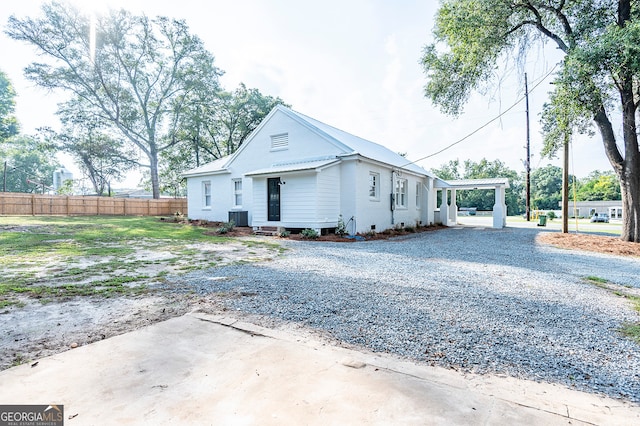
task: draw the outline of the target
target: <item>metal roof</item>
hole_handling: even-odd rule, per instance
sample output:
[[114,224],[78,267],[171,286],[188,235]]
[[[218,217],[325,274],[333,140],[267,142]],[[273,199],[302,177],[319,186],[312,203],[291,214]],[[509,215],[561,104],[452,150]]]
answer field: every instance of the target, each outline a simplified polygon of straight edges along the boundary
[[[227,168],[244,148],[246,144],[250,143],[252,138],[271,117],[278,111],[285,114],[337,146],[343,153],[338,155],[335,159],[356,155],[394,167],[401,170],[435,178],[435,175],[395,152],[381,145],[356,136],[331,126],[281,105],[277,105],[247,139],[240,149],[231,155],[217,160],[197,168],[184,172],[182,176],[189,177],[224,173],[228,172]],[[274,164],[271,167],[254,171],[246,175],[253,175],[310,169],[315,167],[287,166]],[[306,164],[310,161],[301,160],[298,164]]]
[[429,172],[423,168],[413,163],[406,158],[384,146],[359,137],[346,132],[307,116],[303,114],[281,106],[276,106],[281,110],[291,116],[292,115],[305,122],[344,146],[344,147],[351,151],[344,154],[351,155],[358,154],[364,157],[402,169],[423,175],[434,177],[433,173]]
[[228,161],[231,157],[229,154],[228,156],[222,157],[204,165],[187,171],[182,174],[185,177],[190,177],[202,175],[208,175],[227,172],[226,167]]

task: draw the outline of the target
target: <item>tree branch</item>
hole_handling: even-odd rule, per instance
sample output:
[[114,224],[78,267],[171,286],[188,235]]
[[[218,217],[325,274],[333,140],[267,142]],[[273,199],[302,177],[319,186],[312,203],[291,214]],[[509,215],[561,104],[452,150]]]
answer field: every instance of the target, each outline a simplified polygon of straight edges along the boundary
[[519,6],[531,12],[535,16],[535,20],[529,20],[523,21],[522,25],[526,25],[529,24],[534,26],[543,34],[555,42],[562,51],[566,53],[569,51],[569,47],[560,36],[556,34],[545,26],[543,22],[542,16],[540,12],[529,0],[520,4]]

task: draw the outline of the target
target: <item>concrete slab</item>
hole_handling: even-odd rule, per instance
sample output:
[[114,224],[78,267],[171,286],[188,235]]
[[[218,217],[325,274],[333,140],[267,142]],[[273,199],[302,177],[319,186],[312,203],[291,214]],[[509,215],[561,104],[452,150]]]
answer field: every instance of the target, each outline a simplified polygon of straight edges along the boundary
[[420,424],[441,425],[498,424],[554,425],[573,424],[640,424],[640,407],[552,385],[497,377],[463,375],[454,371],[414,364],[391,357],[359,352],[327,345],[310,337],[263,328],[227,317],[190,314],[40,360],[35,368],[27,364],[0,372],[0,404],[64,404],[67,425],[207,424],[260,425],[279,424]]

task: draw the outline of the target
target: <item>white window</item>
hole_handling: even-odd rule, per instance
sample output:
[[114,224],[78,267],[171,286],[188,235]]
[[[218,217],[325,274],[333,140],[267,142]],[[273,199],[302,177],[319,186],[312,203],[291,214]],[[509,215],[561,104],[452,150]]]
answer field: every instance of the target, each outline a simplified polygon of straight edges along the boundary
[[235,207],[241,207],[242,205],[242,179],[235,179],[234,181],[233,179],[234,193],[234,203]]
[[203,183],[203,204],[204,208],[211,208],[211,183],[210,181],[206,181],[204,182]]
[[407,179],[396,179],[395,199],[395,203],[396,207],[405,208],[407,207]]
[[420,209],[421,207],[421,184],[422,183],[418,182],[416,184],[416,209]]
[[273,135],[271,137],[271,150],[283,150],[288,149],[288,133],[283,133],[285,134]]
[[379,200],[379,183],[380,177],[379,173],[370,172],[369,177],[369,195],[370,199]]

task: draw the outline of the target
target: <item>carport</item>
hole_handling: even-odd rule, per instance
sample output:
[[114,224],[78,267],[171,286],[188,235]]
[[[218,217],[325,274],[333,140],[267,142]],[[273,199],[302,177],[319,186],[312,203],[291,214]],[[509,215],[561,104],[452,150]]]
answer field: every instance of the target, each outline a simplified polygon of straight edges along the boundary
[[449,226],[457,224],[458,207],[456,204],[456,192],[463,190],[479,190],[494,189],[495,201],[493,207],[493,228],[504,228],[506,224],[507,209],[505,201],[505,192],[509,185],[509,180],[506,178],[488,178],[484,179],[473,179],[444,181],[438,179],[435,183],[434,188],[442,193],[439,209],[439,218],[436,213],[437,220],[444,225]]

